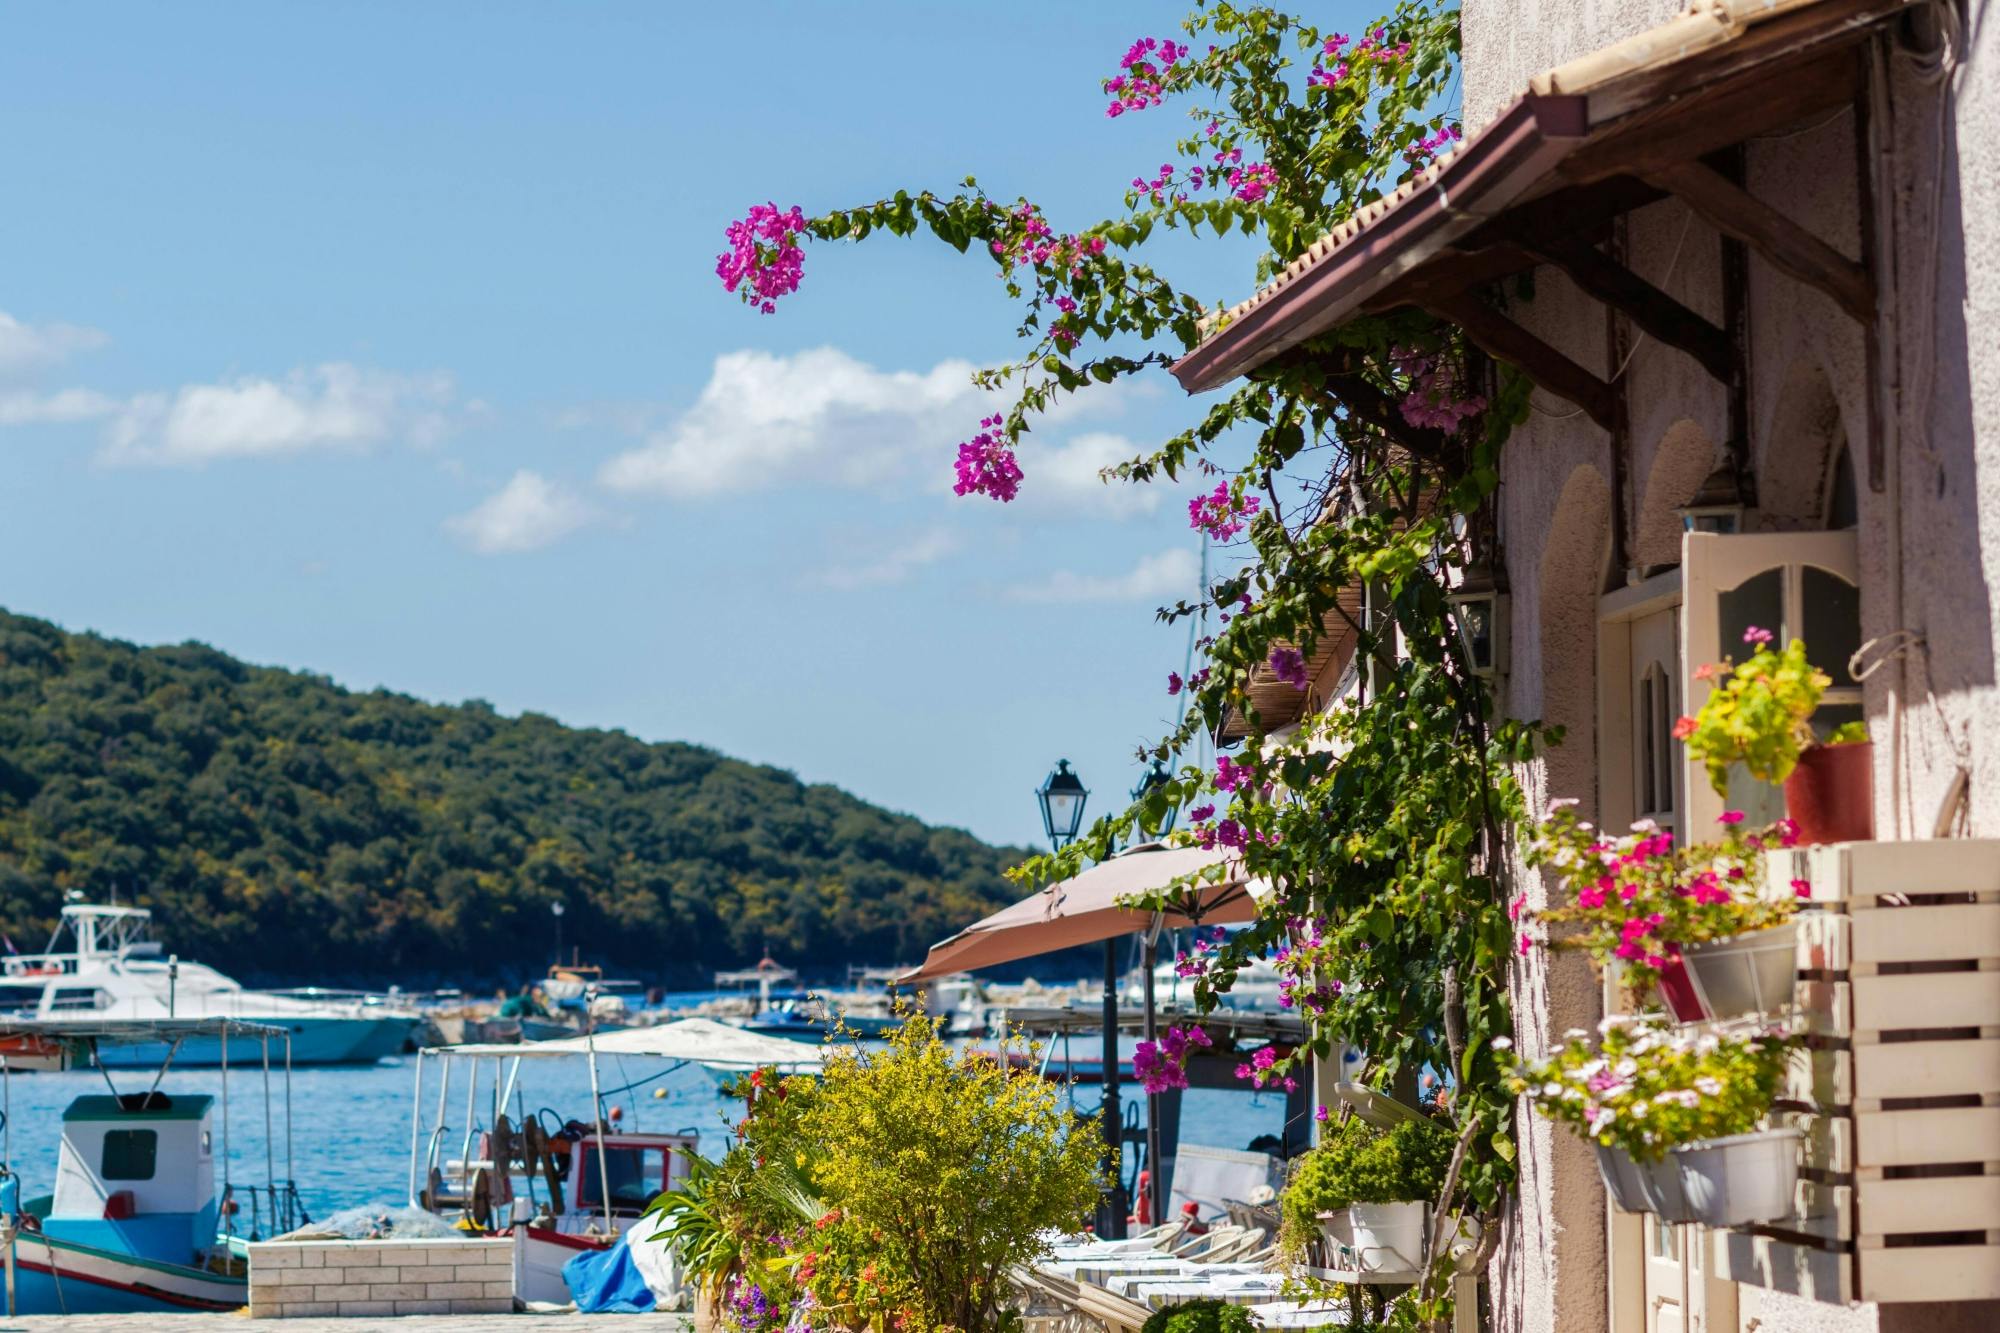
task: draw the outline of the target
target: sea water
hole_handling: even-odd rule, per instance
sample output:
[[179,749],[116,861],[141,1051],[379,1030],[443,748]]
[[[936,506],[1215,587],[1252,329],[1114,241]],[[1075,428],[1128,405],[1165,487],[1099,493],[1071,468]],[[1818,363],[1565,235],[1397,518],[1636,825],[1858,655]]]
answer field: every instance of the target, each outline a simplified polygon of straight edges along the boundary
[[[259,1067],[232,1067],[227,1074],[227,1119],[223,1115],[221,1070],[168,1070],[161,1091],[216,1096],[212,1135],[218,1189],[227,1180],[244,1203],[238,1230],[251,1230],[250,1190],[291,1179],[315,1219],[349,1207],[398,1207],[410,1197],[417,1059],[413,1055],[367,1067],[317,1067],[292,1071],[272,1070],[267,1083]],[[603,1057],[598,1076],[606,1104],[621,1109],[620,1124],[628,1131],[699,1133],[703,1155],[720,1155],[739,1109],[700,1068],[631,1057]],[[53,1190],[63,1109],[77,1097],[108,1091],[102,1071],[15,1073],[5,1079],[7,1120],[0,1128],[0,1147],[21,1179],[23,1198]],[[476,1089],[468,1077],[471,1061],[454,1060],[450,1085],[443,1085],[438,1059],[425,1057],[416,1147],[421,1152],[442,1119],[441,1161],[477,1154],[477,1131],[492,1123],[495,1062],[482,1061]],[[1257,1136],[1281,1132],[1285,1108],[1282,1094],[1195,1089],[1184,1093],[1181,1142],[1242,1150]],[[543,1123],[588,1119],[591,1085],[582,1060],[525,1060],[506,1112],[515,1123],[548,1107]],[[112,1070],[111,1081],[119,1092],[145,1092],[154,1073]],[[1101,1091],[1091,1084],[1062,1093],[1081,1114],[1095,1113]],[[1120,1091],[1127,1109],[1144,1098],[1128,1083]]]

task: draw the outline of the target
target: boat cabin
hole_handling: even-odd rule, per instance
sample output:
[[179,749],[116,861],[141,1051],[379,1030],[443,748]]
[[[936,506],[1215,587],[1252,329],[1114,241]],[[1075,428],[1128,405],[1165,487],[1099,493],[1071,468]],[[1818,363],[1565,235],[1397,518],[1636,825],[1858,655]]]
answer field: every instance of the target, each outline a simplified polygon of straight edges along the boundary
[[41,1225],[50,1237],[134,1256],[184,1263],[214,1246],[217,1226],[212,1129],[212,1096],[153,1092],[116,1096],[99,1094],[77,1097],[64,1112],[55,1190]]

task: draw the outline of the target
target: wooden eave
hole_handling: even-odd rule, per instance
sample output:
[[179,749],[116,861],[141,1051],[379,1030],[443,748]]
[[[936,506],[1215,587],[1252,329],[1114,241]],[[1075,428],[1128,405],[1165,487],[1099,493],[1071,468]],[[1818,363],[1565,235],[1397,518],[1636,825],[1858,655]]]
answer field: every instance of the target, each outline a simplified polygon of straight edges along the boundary
[[1621,312],[1657,341],[1680,350],[1726,383],[1735,353],[1724,330],[1627,270],[1598,247],[1615,216],[1672,195],[1779,270],[1826,293],[1848,316],[1867,325],[1875,317],[1873,284],[1866,263],[1849,258],[1716,170],[1713,158],[1741,143],[1853,103],[1867,88],[1866,38],[1912,0],[1712,0],[1659,28],[1540,76],[1510,108],[1456,152],[1415,175],[1319,242],[1262,291],[1218,319],[1212,333],[1172,369],[1189,392],[1206,390],[1258,369],[1357,315],[1417,306],[1456,323],[1488,354],[1514,365],[1547,391],[1571,400],[1608,430],[1616,417],[1615,387],[1563,355],[1482,299],[1481,288],[1545,264],[1559,268],[1588,296]]
[[[1335,600],[1346,616],[1331,611],[1322,619],[1322,631],[1311,654],[1305,658],[1309,688],[1302,690],[1276,677],[1266,664],[1251,670],[1246,691],[1265,732],[1297,722],[1325,705],[1328,693],[1336,687],[1355,651],[1357,636],[1350,621],[1359,622],[1363,597],[1359,587],[1348,587],[1338,593]],[[1232,706],[1226,712],[1215,737],[1220,745],[1242,740],[1251,730],[1243,710]]]

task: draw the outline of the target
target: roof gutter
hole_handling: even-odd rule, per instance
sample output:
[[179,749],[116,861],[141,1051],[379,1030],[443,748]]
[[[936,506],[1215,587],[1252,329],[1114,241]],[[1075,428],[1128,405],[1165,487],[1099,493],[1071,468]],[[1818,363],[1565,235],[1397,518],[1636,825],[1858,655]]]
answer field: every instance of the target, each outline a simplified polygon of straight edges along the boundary
[[1173,365],[1172,372],[1185,390],[1195,393],[1217,388],[1297,344],[1342,322],[1371,296],[1519,200],[1581,142],[1588,132],[1588,98],[1579,95],[1528,93],[1512,104],[1502,115],[1415,183],[1349,219],[1296,261],[1262,299],[1223,326]]

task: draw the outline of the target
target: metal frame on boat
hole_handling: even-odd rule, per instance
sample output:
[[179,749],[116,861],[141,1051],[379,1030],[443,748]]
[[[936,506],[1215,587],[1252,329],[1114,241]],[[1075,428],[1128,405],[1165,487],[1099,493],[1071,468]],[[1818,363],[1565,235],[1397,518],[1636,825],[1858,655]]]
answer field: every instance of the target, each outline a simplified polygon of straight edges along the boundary
[[[180,1019],[74,1021],[0,1019],[0,1211],[8,1315],[159,1312],[238,1309],[247,1298],[247,1259],[235,1231],[242,1209],[230,1176],[228,1047],[231,1036],[256,1042],[263,1074],[267,1179],[263,1191],[251,1187],[251,1239],[261,1239],[266,1221],[274,1234],[308,1221],[292,1178],[289,1032],[280,1027],[212,1016]],[[109,1095],[89,1094],[73,1099],[65,1111],[55,1188],[46,1196],[21,1202],[12,1157],[11,1080],[25,1055],[33,1069],[64,1068],[86,1060],[102,1072]],[[192,1043],[212,1041],[220,1046],[222,1188],[216,1195],[212,1122],[216,1099],[205,1094],[163,1093],[159,1088],[177,1053]],[[121,1093],[113,1083],[101,1047],[164,1046],[166,1053],[145,1092]],[[272,1111],[272,1041],[283,1042],[285,1180],[278,1183]]]
[[[523,1300],[562,1302],[571,1298],[561,1270],[578,1253],[615,1245],[655,1195],[685,1176],[700,1137],[694,1133],[654,1134],[623,1130],[609,1115],[605,1098],[694,1064],[717,1076],[739,1075],[761,1067],[812,1074],[824,1064],[821,1049],[699,1017],[657,1025],[520,1044],[476,1043],[423,1049],[415,1062],[408,1196],[412,1205],[438,1214],[458,1214],[462,1225],[495,1232],[511,1228],[516,1242],[516,1295]],[[522,1060],[581,1059],[588,1065],[593,1106],[590,1121],[567,1120],[552,1130],[527,1113],[519,1079]],[[449,1161],[442,1157],[455,1061],[470,1063],[460,1157]],[[666,1061],[669,1067],[626,1087],[604,1090],[599,1077],[599,1056]],[[442,1069],[428,1133],[424,1129],[427,1063],[435,1061]],[[480,1062],[490,1062],[489,1101],[482,1107]],[[518,1125],[506,1115],[512,1105]]]

